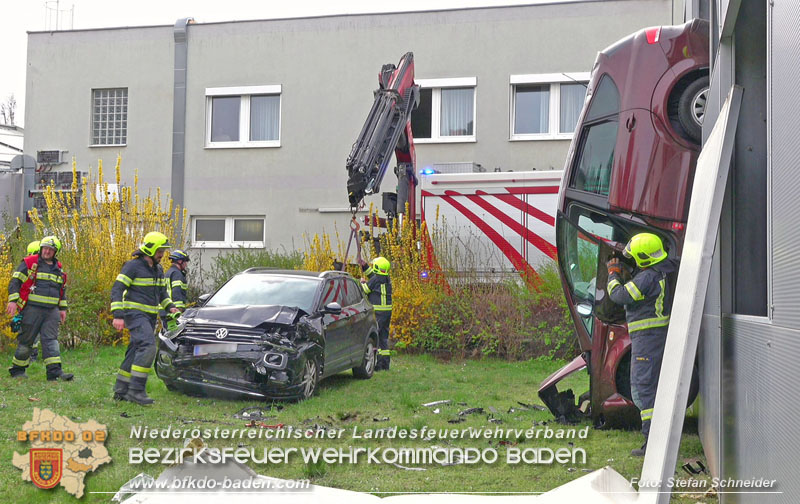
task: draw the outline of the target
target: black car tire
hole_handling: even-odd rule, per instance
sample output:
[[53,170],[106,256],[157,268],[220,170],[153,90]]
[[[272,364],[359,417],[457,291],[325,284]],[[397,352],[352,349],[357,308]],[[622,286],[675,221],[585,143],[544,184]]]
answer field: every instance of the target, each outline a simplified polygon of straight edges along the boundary
[[308,356],[303,365],[301,379],[302,386],[300,392],[299,400],[303,400],[308,399],[316,393],[320,378],[320,368],[318,358],[312,356]]
[[705,115],[706,105],[709,88],[709,76],[703,76],[693,81],[682,91],[678,100],[677,116],[681,127],[690,140],[695,143],[700,144],[702,140],[702,122]]
[[369,338],[366,345],[362,359],[362,361],[359,366],[353,368],[353,375],[358,378],[363,379],[368,379],[372,377],[375,371],[376,359],[376,354],[374,342],[373,338]]

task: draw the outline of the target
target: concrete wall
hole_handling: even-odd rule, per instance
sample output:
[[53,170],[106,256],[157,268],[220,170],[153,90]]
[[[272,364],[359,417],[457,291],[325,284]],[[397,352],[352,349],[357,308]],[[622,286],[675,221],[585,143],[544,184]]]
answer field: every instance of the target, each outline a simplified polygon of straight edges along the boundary
[[[597,51],[641,27],[671,23],[674,5],[667,0],[630,0],[412,13],[348,16],[189,25],[188,52],[185,202],[193,216],[266,216],[267,248],[301,246],[303,234],[331,230],[335,221],[341,233],[345,232],[349,213],[320,213],[318,209],[347,207],[345,160],[371,106],[378,72],[384,63],[396,63],[405,52],[414,51],[417,78],[477,77],[475,143],[417,144],[418,165],[465,161],[480,163],[489,170],[561,169],[570,140],[510,141],[510,75],[590,71]],[[29,66],[26,114],[26,154],[41,149],[64,149],[77,156],[82,170],[102,158],[107,167],[121,151],[126,181],[130,183],[134,167],[139,169],[140,185],[170,187],[173,63],[172,26],[31,34],[29,38]],[[277,148],[205,149],[206,88],[281,84],[281,146]],[[128,144],[122,148],[89,147],[91,88],[129,87]],[[396,180],[389,172],[381,189],[392,190]]]

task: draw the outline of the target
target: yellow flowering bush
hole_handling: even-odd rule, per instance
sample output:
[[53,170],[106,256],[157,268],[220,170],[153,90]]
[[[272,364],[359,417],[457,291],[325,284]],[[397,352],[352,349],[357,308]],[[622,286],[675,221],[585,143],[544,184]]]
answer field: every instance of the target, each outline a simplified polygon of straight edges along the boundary
[[73,180],[71,190],[59,191],[51,184],[43,193],[46,204],[46,215],[41,215],[34,209],[29,213],[38,238],[52,234],[61,240],[62,249],[58,256],[68,276],[67,291],[69,310],[66,324],[61,329],[62,339],[69,345],[85,340],[97,343],[117,343],[121,336],[111,328],[110,290],[124,262],[128,260],[147,232],[158,231],[168,236],[173,247],[182,248],[188,212],[175,206],[170,198],[162,196],[159,188],[154,194],[140,195],[138,188],[138,173],[132,186],[121,185],[121,159],[119,155],[113,172],[117,190],[111,192],[104,176],[102,161],[98,162],[97,175],[82,178],[79,186],[75,159],[72,164]]

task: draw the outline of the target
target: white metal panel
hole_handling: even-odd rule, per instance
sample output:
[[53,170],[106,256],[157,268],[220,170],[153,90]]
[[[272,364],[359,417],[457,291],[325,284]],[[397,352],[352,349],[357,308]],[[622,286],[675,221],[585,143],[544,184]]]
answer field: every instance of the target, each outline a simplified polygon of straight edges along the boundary
[[683,253],[677,280],[676,291],[658,387],[647,452],[642,470],[639,502],[665,504],[670,500],[669,480],[674,475],[693,366],[695,358],[705,298],[718,229],[723,198],[732,156],[733,144],[742,93],[741,87],[733,86],[698,160],[687,222]]

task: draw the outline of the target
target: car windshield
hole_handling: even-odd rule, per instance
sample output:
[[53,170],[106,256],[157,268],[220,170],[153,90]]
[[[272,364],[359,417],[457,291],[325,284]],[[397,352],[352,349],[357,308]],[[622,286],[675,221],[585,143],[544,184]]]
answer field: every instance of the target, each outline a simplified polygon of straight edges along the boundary
[[315,278],[305,278],[274,275],[250,274],[236,275],[209,299],[205,306],[258,305],[280,305],[300,308],[310,314],[313,305],[314,297],[319,281]]

